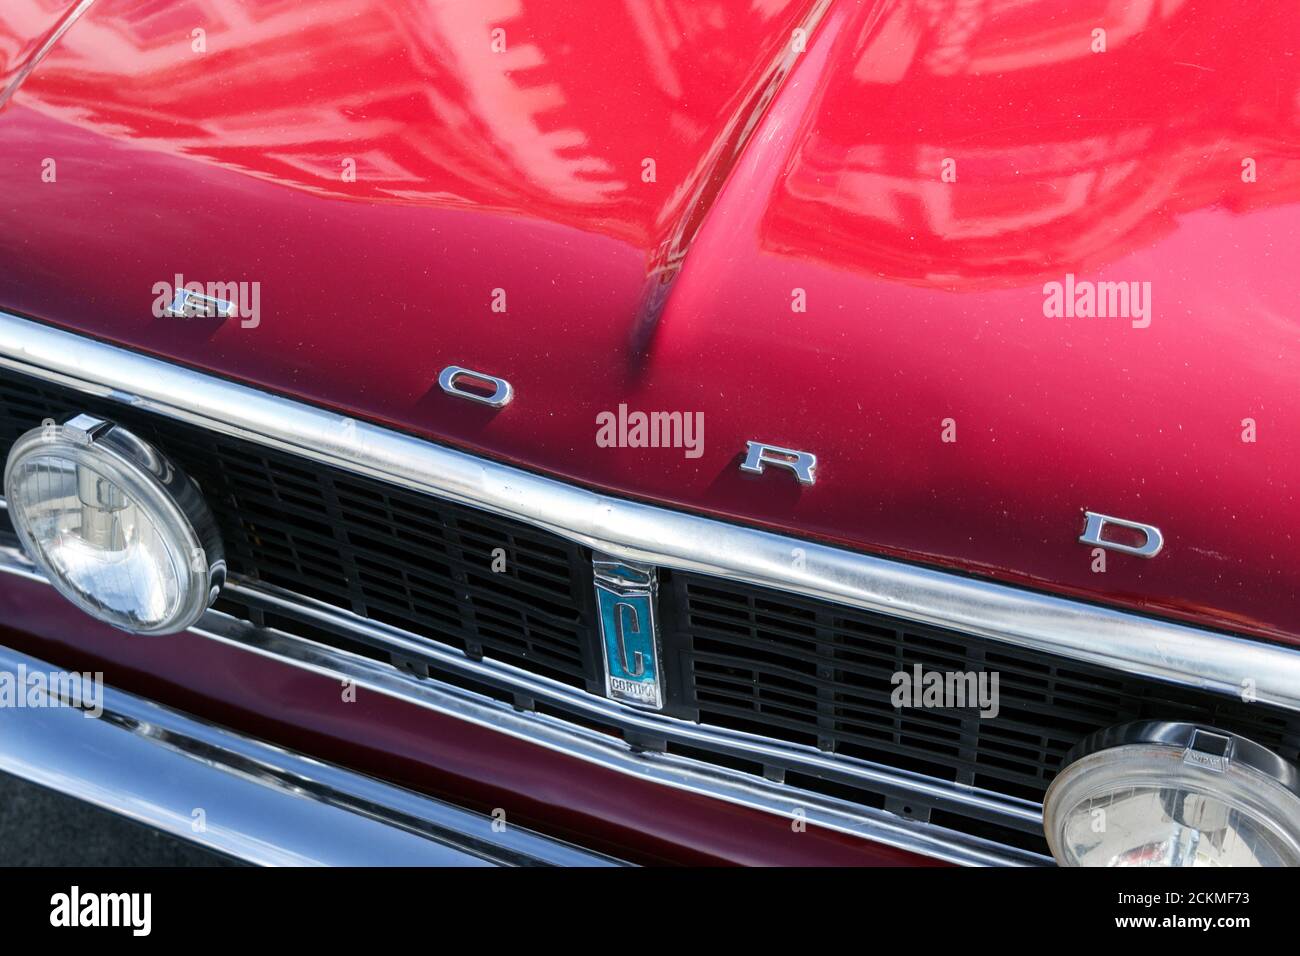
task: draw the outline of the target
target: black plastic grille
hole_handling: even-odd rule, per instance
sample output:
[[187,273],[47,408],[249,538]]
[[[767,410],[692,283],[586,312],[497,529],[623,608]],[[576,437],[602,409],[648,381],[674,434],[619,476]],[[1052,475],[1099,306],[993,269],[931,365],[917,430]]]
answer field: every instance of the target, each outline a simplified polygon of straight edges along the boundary
[[590,628],[588,582],[574,573],[588,565],[575,545],[517,522],[326,467],[134,409],[6,374],[0,377],[0,461],[20,434],[49,416],[61,421],[78,410],[99,414],[121,423],[161,449],[198,482],[220,526],[231,572],[248,580],[274,585],[480,656],[485,654],[578,686],[588,686],[584,648]]
[[[1038,801],[1070,747],[1095,730],[1138,719],[1196,720],[1247,736],[1296,763],[1300,758],[1300,718],[1284,711],[1188,690],[991,641],[715,578],[662,570],[660,612],[671,714]],[[423,639],[514,664],[588,690],[600,691],[600,651],[595,634],[590,551],[527,525],[315,463],[104,399],[97,399],[0,370],[0,462],[17,436],[49,416],[60,421],[81,410],[114,419],[155,444],[199,482],[221,528],[231,572],[400,628]],[[924,672],[997,672],[1000,713],[983,719],[976,709],[896,708],[891,699],[894,675],[920,665]],[[789,783],[1045,853],[1042,835],[937,808],[899,802],[840,778],[789,775]],[[217,607],[237,616],[424,671],[424,664],[225,596]],[[732,766],[746,762],[693,748],[688,755]],[[505,560],[505,571],[492,570],[498,549]],[[774,767],[745,765],[757,773],[772,773]]]
[[[1249,737],[1295,762],[1300,756],[1300,719],[1281,710],[1175,687],[952,632],[928,628],[772,591],[695,575],[672,576],[673,602],[685,609],[683,629],[689,637],[691,677],[701,721],[822,748],[835,753],[879,762],[947,780],[1040,801],[1070,747],[1095,730],[1136,719],[1199,720]],[[981,718],[978,708],[949,709],[894,707],[895,673],[913,674],[918,664],[924,672],[983,672],[998,675],[998,714]]]

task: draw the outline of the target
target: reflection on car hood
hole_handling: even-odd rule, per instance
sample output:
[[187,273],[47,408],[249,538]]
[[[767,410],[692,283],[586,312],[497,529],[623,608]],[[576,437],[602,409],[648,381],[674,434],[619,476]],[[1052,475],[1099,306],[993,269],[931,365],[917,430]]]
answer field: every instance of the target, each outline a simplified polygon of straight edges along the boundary
[[[1300,79],[1294,59],[1300,29],[1284,3],[1207,10],[1176,2],[1099,15],[1093,5],[1045,0],[998,10],[953,3],[756,0],[393,2],[338,0],[328,4],[201,2],[174,9],[96,0],[0,113],[0,306],[593,486],[897,556],[1265,636],[1299,636],[1300,508],[1295,495],[1297,342]],[[700,413],[704,451],[598,445],[598,418],[632,411]],[[257,284],[257,315],[221,321],[154,316],[158,286],[187,281]],[[1167,543],[1150,561],[1079,544],[1085,509],[1160,526]],[[815,452],[817,484],[803,488],[781,471],[746,476],[737,466],[749,439]],[[443,395],[435,378],[449,364],[508,378],[516,398],[499,412]],[[40,35],[41,0],[10,0],[0,12],[0,52]]]

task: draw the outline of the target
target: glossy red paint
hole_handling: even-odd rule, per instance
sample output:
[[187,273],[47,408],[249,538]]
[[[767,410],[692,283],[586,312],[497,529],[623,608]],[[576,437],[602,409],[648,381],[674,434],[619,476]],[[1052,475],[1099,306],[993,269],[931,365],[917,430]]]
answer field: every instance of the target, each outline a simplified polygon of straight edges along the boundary
[[140,640],[92,620],[65,602],[52,600],[47,585],[7,578],[0,587],[0,622],[17,630],[0,626],[0,645],[26,651],[60,667],[103,672],[105,683],[195,713],[234,729],[488,812],[501,807],[512,821],[638,862],[707,865],[936,865],[933,860],[812,825],[797,833],[788,819],[640,780],[361,688],[352,703],[344,702],[338,681],[190,634],[155,640]]
[[[1292,268],[1300,196],[1300,27],[1289,4],[1041,2],[961,12],[930,2],[664,0],[653,4],[526,0],[424,3],[336,0],[327,13],[291,2],[97,0],[11,98],[0,119],[0,306],[601,488],[897,556],[1263,636],[1296,639],[1300,509],[1295,493],[1298,270]],[[154,283],[187,279],[260,282],[261,321],[255,328],[153,318]],[[705,452],[596,448],[596,415],[623,402],[633,409],[704,412]],[[1044,284],[1066,278],[1151,283],[1152,323],[1044,317]],[[1156,561],[1111,554],[1103,574],[1078,539],[1085,508],[1160,525],[1169,543]],[[817,486],[802,491],[780,473],[749,480],[735,466],[748,438],[811,449],[822,462]],[[436,372],[453,362],[509,378],[518,398],[496,414],[442,395]],[[49,17],[50,3],[12,0],[0,14],[0,49],[21,49]],[[57,183],[41,182],[43,158],[57,159]],[[794,30],[812,28],[806,51],[795,53]],[[1255,421],[1259,440],[1242,442],[1243,419]],[[1106,52],[1092,53],[1094,29],[1106,30]],[[944,420],[956,422],[956,443],[940,441]]]

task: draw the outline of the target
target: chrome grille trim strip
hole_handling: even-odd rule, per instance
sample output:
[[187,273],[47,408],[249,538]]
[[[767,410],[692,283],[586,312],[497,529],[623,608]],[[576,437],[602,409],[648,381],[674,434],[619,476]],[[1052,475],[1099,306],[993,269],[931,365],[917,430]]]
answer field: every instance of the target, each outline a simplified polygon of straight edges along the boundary
[[897,815],[816,794],[750,774],[675,755],[635,750],[624,741],[547,714],[518,710],[509,705],[431,678],[417,678],[393,667],[275,630],[255,627],[214,611],[193,630],[203,635],[334,678],[347,677],[359,686],[497,731],[560,753],[645,780],[796,820],[799,811],[806,822],[963,866],[1016,866],[1051,865],[1049,858],[935,826],[909,821]]
[[15,316],[0,311],[0,365],[316,461],[517,519],[622,559],[717,576],[911,620],[1219,694],[1238,696],[1248,680],[1258,701],[1300,711],[1300,651],[835,548],[813,542],[594,492]]
[[[418,678],[390,665],[271,628],[260,628],[218,611],[209,611],[192,632],[253,653],[404,701],[458,719],[462,719],[548,749],[652,782],[794,819],[797,811],[809,823],[963,866],[1050,866],[1050,858],[771,781],[759,776],[676,755],[637,750],[618,738],[533,710],[523,711],[496,699],[431,678]],[[858,761],[832,760],[816,750],[644,713],[495,661],[474,661],[459,652],[337,610],[234,583],[226,586],[239,597],[327,627],[351,618],[399,651],[408,651],[472,680],[512,688],[523,696],[605,723],[663,735],[707,749],[722,743],[760,763],[765,755],[802,763],[809,772],[832,767],[898,793],[940,806],[978,808],[986,818],[1002,817],[1041,827],[1041,810],[1036,804]],[[0,571],[47,584],[44,577],[15,545],[0,538]]]
[[708,726],[642,710],[582,691],[559,682],[492,659],[473,660],[459,651],[384,624],[373,622],[314,600],[272,588],[235,583],[227,586],[233,595],[259,607],[353,637],[363,635],[374,638],[376,644],[466,678],[502,688],[584,718],[639,733],[728,754],[760,764],[778,761],[787,769],[800,772],[837,774],[941,808],[971,812],[1034,832],[1042,832],[1042,810],[1037,803],[852,758],[834,757],[814,748],[720,727]]

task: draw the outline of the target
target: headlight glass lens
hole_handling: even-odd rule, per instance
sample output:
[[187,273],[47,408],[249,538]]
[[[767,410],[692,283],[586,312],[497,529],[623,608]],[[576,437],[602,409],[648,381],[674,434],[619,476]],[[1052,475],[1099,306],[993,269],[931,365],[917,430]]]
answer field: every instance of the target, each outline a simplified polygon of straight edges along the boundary
[[50,572],[80,594],[104,616],[119,619],[125,627],[154,627],[174,614],[182,597],[184,565],[158,530],[156,522],[120,485],[89,464],[79,464],[62,456],[42,455],[26,459],[14,477],[10,491],[10,506],[25,516],[29,536],[37,545]]
[[1164,743],[1138,743],[1099,750],[1069,764],[1052,784],[1045,802],[1045,830],[1056,861],[1068,865],[1116,867],[1300,866],[1300,796],[1274,776],[1228,754],[1211,758],[1209,766],[1186,748]]
[[173,489],[180,487],[186,499],[200,500],[195,489],[147,445],[119,429],[109,442],[90,439],[82,432],[56,425],[28,432],[14,447],[6,467],[5,488],[10,514],[25,550],[59,591],[94,617],[136,633],[168,633],[189,627],[206,608],[224,576],[224,561],[215,582],[210,556]]

